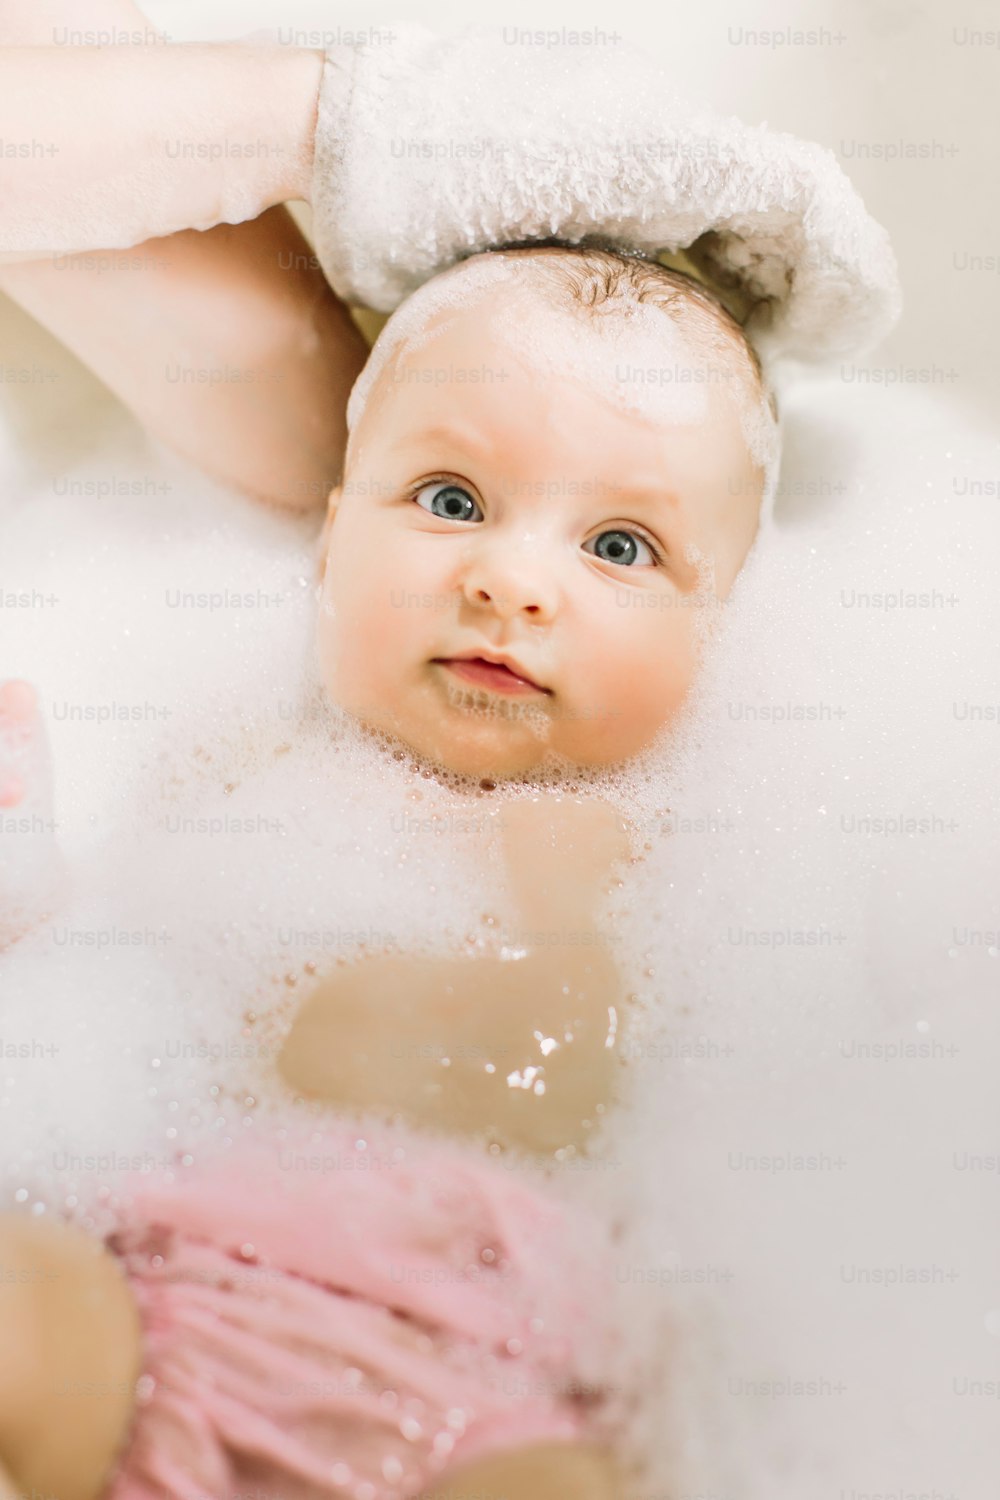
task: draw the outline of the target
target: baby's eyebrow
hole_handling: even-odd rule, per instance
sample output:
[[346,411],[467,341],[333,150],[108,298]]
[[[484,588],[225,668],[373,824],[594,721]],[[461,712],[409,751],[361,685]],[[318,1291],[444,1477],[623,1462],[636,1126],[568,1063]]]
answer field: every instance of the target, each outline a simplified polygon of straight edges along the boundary
[[440,445],[463,449],[483,461],[495,455],[493,445],[472,429],[452,423],[442,423],[415,433],[406,434],[393,445],[392,449],[408,448],[426,445]]
[[637,503],[650,508],[659,508],[665,503],[673,509],[677,509],[680,504],[679,495],[664,484],[653,481],[638,480],[622,482],[615,487],[616,496],[629,505]]

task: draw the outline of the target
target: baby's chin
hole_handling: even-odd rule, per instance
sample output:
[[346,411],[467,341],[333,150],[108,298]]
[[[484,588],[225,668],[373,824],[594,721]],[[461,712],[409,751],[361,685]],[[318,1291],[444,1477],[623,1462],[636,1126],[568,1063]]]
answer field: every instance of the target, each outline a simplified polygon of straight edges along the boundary
[[495,782],[546,775],[555,770],[572,770],[572,763],[557,752],[544,740],[521,727],[502,722],[463,722],[459,725],[441,726],[422,732],[395,722],[389,734],[431,767],[473,781],[489,780]]
[[398,757],[400,752],[416,757],[426,768],[473,781],[556,780],[619,765],[642,747],[625,744],[620,729],[610,739],[602,716],[595,716],[593,727],[584,712],[547,698],[491,693],[480,686],[449,681],[437,665],[415,680],[377,679],[377,674],[359,670],[356,658],[338,658],[333,652],[320,650],[321,677],[327,702],[368,737]]
[[546,779],[585,769],[587,762],[573,760],[551,746],[551,723],[545,724],[537,710],[518,719],[506,716],[504,708],[491,714],[485,704],[483,713],[477,718],[475,711],[458,710],[425,724],[412,719],[405,721],[392,709],[364,710],[335,699],[327,693],[337,712],[346,713],[364,737],[394,755],[411,755],[427,769],[473,782]]

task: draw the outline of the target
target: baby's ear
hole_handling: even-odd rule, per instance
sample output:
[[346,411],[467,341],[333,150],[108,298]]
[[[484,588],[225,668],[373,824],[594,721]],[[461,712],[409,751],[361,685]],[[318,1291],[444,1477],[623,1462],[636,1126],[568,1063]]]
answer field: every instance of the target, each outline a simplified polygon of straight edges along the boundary
[[338,484],[332,489],[328,498],[326,514],[317,542],[317,579],[321,583],[325,576],[326,564],[330,542],[330,534],[334,518],[342,496],[342,486]]

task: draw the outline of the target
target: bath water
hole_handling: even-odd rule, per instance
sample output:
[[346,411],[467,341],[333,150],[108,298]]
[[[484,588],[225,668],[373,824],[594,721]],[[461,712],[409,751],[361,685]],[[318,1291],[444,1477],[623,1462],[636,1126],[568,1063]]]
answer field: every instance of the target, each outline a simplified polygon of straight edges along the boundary
[[[620,781],[596,774],[562,788],[608,798],[631,820],[635,859],[605,902],[623,975],[623,1100],[585,1162],[565,1158],[551,1188],[627,1220],[609,1293],[630,1333],[627,1354],[665,1377],[632,1417],[627,1444],[647,1468],[640,1494],[747,1500],[924,1492],[986,1500],[1000,1457],[994,1409],[1000,1334],[995,1058],[1000,1029],[998,553],[1000,446],[944,398],[829,379],[784,398],[785,448],[773,527],[738,579],[689,713],[675,734]],[[56,478],[28,474],[10,449],[1,589],[32,604],[5,604],[3,672],[37,684],[54,748],[56,825],[75,877],[73,900],[0,962],[0,1207],[69,1212],[97,1229],[111,1221],[127,1175],[280,1123],[283,1100],[269,1079],[276,1039],[310,970],[365,951],[494,952],[509,913],[498,893],[497,823],[505,798],[529,793],[440,777],[360,733],[315,697],[310,656],[316,574],[311,524],[263,516],[118,425]]]

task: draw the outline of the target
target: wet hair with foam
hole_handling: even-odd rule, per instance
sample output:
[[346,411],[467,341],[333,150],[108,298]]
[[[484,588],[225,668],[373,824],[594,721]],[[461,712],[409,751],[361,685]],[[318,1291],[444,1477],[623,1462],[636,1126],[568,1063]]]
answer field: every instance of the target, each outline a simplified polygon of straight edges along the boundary
[[[509,292],[511,306],[494,325],[508,343],[538,366],[565,373],[568,366],[590,378],[619,406],[641,417],[694,424],[706,418],[706,384],[721,384],[734,403],[751,461],[761,472],[761,525],[770,519],[781,456],[778,406],[756,353],[736,318],[710,288],[693,276],[636,253],[548,242],[509,245],[470,256],[422,285],[386,322],[351,393],[347,409],[348,451],[367,403],[381,376],[404,354],[419,347],[450,313],[456,313],[484,293],[502,288]],[[513,316],[519,295],[534,293],[536,300],[531,320]],[[553,316],[537,318],[538,300]],[[651,370],[656,380],[642,378]]]

